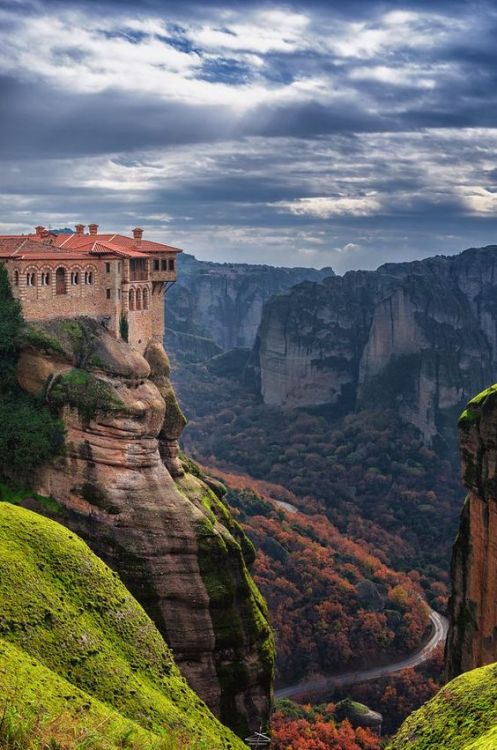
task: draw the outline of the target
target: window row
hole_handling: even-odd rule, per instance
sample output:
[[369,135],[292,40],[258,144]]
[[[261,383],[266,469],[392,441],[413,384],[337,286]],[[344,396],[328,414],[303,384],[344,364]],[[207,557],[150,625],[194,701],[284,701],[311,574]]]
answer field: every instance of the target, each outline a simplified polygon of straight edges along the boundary
[[164,259],[160,260],[158,259],[154,259],[153,264],[153,268],[154,272],[163,271],[175,271],[175,259]]
[[147,310],[149,307],[149,291],[147,288],[141,289],[139,288],[135,290],[131,289],[129,292],[129,311],[140,310]]
[[[55,274],[56,286],[57,294],[66,293],[66,286],[69,279],[71,285],[76,286],[80,284],[93,285],[95,276],[94,271],[87,271],[81,272],[77,271],[67,272],[67,278],[65,268],[58,268]],[[26,286],[31,287],[37,286],[38,282],[40,286],[49,287],[52,282],[52,272],[48,271],[43,271],[38,273],[34,271],[28,271],[25,276],[26,282]],[[20,279],[20,273],[16,270],[14,273],[14,285],[19,287]],[[63,286],[64,291],[61,291]]]

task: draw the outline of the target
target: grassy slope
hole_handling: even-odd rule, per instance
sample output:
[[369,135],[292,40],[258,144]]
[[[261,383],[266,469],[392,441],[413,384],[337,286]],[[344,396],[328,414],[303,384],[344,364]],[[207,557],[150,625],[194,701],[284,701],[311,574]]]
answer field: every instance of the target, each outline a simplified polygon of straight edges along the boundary
[[446,685],[435,697],[407,719],[392,742],[388,746],[388,750],[494,750],[497,746],[497,664],[492,664],[463,674]]
[[[171,653],[151,621],[113,573],[97,558],[79,538],[58,524],[24,509],[0,503],[0,730],[5,731],[7,720],[18,715],[26,727],[30,722],[44,726],[34,732],[38,738],[53,725],[53,737],[67,731],[78,737],[94,736],[92,740],[59,745],[65,748],[100,748],[104,750],[125,747],[147,750],[154,748],[244,748],[243,744],[214,718],[205,705],[189,688],[174,664]],[[44,747],[37,743],[21,745],[30,748]]]

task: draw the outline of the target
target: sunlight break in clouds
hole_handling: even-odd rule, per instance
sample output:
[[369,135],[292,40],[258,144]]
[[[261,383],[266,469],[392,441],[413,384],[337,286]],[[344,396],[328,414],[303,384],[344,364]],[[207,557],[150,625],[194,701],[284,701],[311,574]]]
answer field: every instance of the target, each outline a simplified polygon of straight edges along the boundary
[[5,30],[0,47],[0,95],[2,99],[2,136],[0,140],[2,224],[27,231],[38,223],[61,225],[94,220],[122,231],[142,224],[149,236],[166,237],[208,259],[337,265],[340,270],[437,252],[453,252],[469,244],[492,244],[497,234],[497,95],[495,83],[496,4],[480,0],[477,14],[465,2],[440,0],[398,3],[365,0],[336,4],[313,0],[272,5],[253,0],[244,3],[150,0],[146,3],[82,0],[13,0],[0,8],[0,26]]
[[366,216],[380,211],[382,207],[380,200],[372,195],[361,197],[320,197],[300,198],[293,201],[283,201],[272,204],[276,208],[298,215],[307,215],[324,219],[334,216],[344,215],[357,216]]

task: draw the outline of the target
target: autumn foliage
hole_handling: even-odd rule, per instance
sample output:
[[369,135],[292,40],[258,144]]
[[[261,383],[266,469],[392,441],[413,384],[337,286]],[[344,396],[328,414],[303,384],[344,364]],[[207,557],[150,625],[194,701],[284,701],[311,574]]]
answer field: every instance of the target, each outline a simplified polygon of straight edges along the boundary
[[250,489],[241,489],[242,480],[219,470],[217,474],[230,488],[226,497],[255,546],[258,554],[252,571],[268,603],[277,640],[279,682],[293,682],[307,675],[344,670],[356,664],[363,666],[413,650],[419,645],[428,625],[428,611],[420,597],[421,590],[417,577],[395,572],[360,545],[341,534],[324,515],[287,512],[268,498],[279,489],[265,485],[256,485],[265,497]]
[[279,709],[273,714],[272,723],[272,734],[274,750],[380,750],[380,741],[377,735],[367,728],[353,728],[347,720],[337,725],[333,720],[333,703],[326,706],[314,708],[310,706],[296,708],[293,715]]

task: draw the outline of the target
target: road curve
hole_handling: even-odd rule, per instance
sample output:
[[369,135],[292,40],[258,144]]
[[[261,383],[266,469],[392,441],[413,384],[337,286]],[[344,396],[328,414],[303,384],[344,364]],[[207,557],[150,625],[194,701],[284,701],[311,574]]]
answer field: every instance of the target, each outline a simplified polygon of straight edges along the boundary
[[348,672],[328,677],[323,677],[301,682],[275,691],[275,697],[280,698],[289,698],[310,693],[325,693],[335,688],[372,680],[398,672],[404,669],[417,666],[428,660],[431,654],[439,644],[445,642],[448,630],[448,619],[431,609],[430,615],[433,631],[427,643],[411,655],[389,665],[384,665],[380,667],[359,671]]

